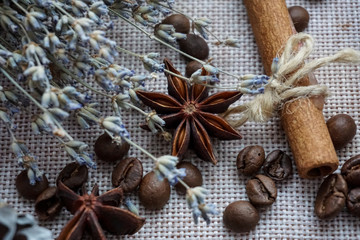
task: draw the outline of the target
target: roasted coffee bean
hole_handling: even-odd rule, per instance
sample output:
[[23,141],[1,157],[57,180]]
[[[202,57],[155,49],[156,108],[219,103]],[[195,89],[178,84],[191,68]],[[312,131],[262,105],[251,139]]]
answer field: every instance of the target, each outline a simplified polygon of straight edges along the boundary
[[106,133],[105,133],[98,137],[98,138],[95,143],[94,148],[96,154],[99,159],[109,162],[120,160],[126,155],[130,147],[130,145],[126,142],[120,139],[121,142],[113,141],[113,139]]
[[86,166],[85,165],[81,165],[76,162],[75,162],[67,164],[64,169],[62,169],[57,178],[56,182],[58,183],[59,181],[63,182],[66,186],[75,191],[76,191],[87,181],[88,175],[88,170]]
[[304,8],[300,6],[293,6],[289,8],[288,9],[289,13],[295,28],[297,32],[301,32],[304,31],[305,28],[307,28],[309,21],[310,17],[308,11]]
[[256,175],[253,179],[249,180],[246,185],[246,192],[249,199],[251,203],[255,206],[267,206],[273,204],[276,199],[277,195],[277,189],[275,184],[274,181],[270,178],[264,175]]
[[319,189],[316,197],[315,206],[315,212],[317,216],[321,219],[327,219],[332,218],[338,215],[344,207],[346,202],[346,198],[348,190],[347,184],[343,177],[339,174],[331,174],[324,180]]
[[341,173],[344,177],[346,181],[349,185],[359,187],[360,185],[360,155],[357,155],[347,160],[344,164],[341,169]]
[[351,189],[347,196],[347,207],[350,213],[356,216],[360,217],[360,188],[353,188],[355,189]]
[[240,174],[244,174],[246,176],[251,176],[253,175],[260,169],[264,162],[265,158],[265,153],[263,147],[257,145],[255,146],[248,146],[241,150],[238,155],[237,158],[237,167],[238,171]]
[[152,210],[159,209],[166,205],[170,197],[170,185],[167,179],[162,180],[164,181],[159,181],[155,173],[153,172],[149,172],[149,173],[145,175],[141,182],[139,190],[139,197],[140,201],[145,208]]
[[169,24],[174,26],[175,30],[175,32],[187,34],[190,30],[190,22],[188,18],[181,14],[172,14],[164,19],[161,23],[162,24]]
[[280,150],[276,150],[267,155],[263,168],[264,173],[271,178],[277,181],[280,181],[285,179],[289,177],[292,173],[292,161],[290,157],[284,152]]
[[27,170],[24,170],[17,176],[16,181],[16,187],[20,195],[27,199],[30,199],[35,200],[44,190],[48,188],[48,181],[45,175],[42,176],[42,180],[41,181],[37,181],[34,185],[31,185],[27,174]]
[[[202,175],[198,168],[189,162],[182,162],[177,165],[177,168],[185,168],[185,170],[186,176],[181,180],[183,181],[190,187],[202,186],[203,180]],[[178,194],[186,194],[186,189],[182,184],[178,183],[175,186],[176,190]]]
[[244,232],[248,232],[254,228],[256,226],[260,219],[257,209],[249,202],[247,201],[237,201],[228,205],[225,210],[223,216],[223,221],[226,227],[235,232],[239,233]]
[[139,185],[142,179],[143,173],[143,169],[141,161],[136,158],[127,158],[120,161],[115,167],[112,173],[112,183],[114,187],[120,187],[122,188],[124,192],[131,192],[135,190]]
[[330,118],[327,122],[327,127],[335,149],[340,149],[343,147],[353,139],[356,134],[357,128],[357,127],[353,118],[348,115],[344,114],[339,114]]
[[39,220],[48,220],[52,219],[59,213],[62,208],[62,204],[60,200],[56,195],[57,188],[55,187],[49,187],[38,196],[35,203],[35,212],[37,213]]
[[209,48],[205,40],[199,36],[194,34],[187,34],[187,38],[185,39],[179,40],[179,44],[180,50],[192,56],[201,60],[204,60],[208,58],[209,52]]
[[193,60],[195,61],[190,61],[186,66],[185,75],[186,77],[190,77],[194,72],[202,68],[203,65],[197,61]]

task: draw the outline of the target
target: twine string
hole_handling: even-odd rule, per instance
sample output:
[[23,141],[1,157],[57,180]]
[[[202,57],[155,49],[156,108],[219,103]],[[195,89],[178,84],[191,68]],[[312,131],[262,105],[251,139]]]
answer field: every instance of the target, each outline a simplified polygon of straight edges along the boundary
[[282,54],[278,59],[278,63],[272,67],[272,75],[268,83],[265,87],[264,94],[259,94],[252,100],[242,105],[236,106],[226,111],[224,115],[228,120],[231,115],[241,113],[240,118],[234,121],[228,121],[235,127],[239,127],[248,121],[261,122],[265,122],[275,115],[275,113],[282,109],[285,103],[289,101],[294,101],[300,98],[307,98],[313,96],[317,96],[321,95],[326,97],[330,94],[326,85],[295,86],[299,80],[321,67],[334,63],[345,63],[360,64],[360,52],[349,48],[344,49],[331,56],[320,58],[307,63],[304,62],[309,56],[313,50],[314,44],[313,38],[308,34],[303,33],[299,33],[290,37],[285,46]]

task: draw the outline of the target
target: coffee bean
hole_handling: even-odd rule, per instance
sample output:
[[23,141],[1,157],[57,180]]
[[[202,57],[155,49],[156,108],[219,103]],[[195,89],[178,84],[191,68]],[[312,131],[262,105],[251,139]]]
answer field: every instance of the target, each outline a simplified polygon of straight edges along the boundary
[[194,34],[187,34],[187,38],[185,39],[179,40],[179,44],[180,50],[198,59],[203,60],[207,59],[209,54],[209,48],[205,40],[199,36]]
[[[185,170],[186,176],[181,180],[183,181],[190,187],[202,186],[203,181],[201,173],[197,167],[192,164],[188,162],[182,162],[177,165],[177,168],[185,168]],[[182,184],[178,183],[175,186],[177,193],[182,195],[186,194],[186,189]]]
[[277,181],[280,181],[285,179],[289,177],[292,173],[292,161],[290,157],[284,152],[280,150],[276,150],[267,155],[263,168],[264,173],[271,178]]
[[139,197],[140,201],[145,208],[152,210],[159,209],[166,205],[170,197],[170,185],[167,179],[162,180],[164,181],[159,181],[155,173],[153,172],[149,172],[149,173],[145,175],[141,182],[139,190]]
[[343,114],[339,114],[330,118],[327,122],[327,127],[335,149],[340,149],[343,147],[353,139],[356,134],[357,128],[357,127],[354,120],[349,115]]
[[44,190],[48,188],[48,181],[45,175],[42,176],[42,180],[40,181],[36,181],[35,185],[31,185],[29,179],[27,175],[27,170],[24,170],[17,176],[16,181],[16,187],[20,195],[27,199],[35,200]]
[[347,207],[350,213],[356,216],[360,217],[360,188],[353,188],[355,189],[351,189],[347,196]]
[[52,219],[59,213],[62,208],[62,205],[60,200],[56,195],[57,188],[55,187],[49,187],[38,196],[35,203],[35,212],[37,213],[39,220],[48,220]]
[[255,146],[248,146],[241,150],[238,155],[237,158],[237,167],[238,171],[240,174],[244,174],[246,176],[251,176],[257,172],[261,167],[262,166],[265,159],[265,153],[263,147],[257,145]]
[[249,199],[251,203],[255,206],[267,206],[273,204],[276,199],[277,195],[277,189],[275,184],[274,181],[270,178],[264,175],[256,175],[253,179],[249,180],[246,185],[246,192]]
[[309,21],[310,17],[308,11],[304,8],[300,6],[293,6],[289,8],[288,9],[289,13],[295,28],[297,32],[301,32],[304,31],[305,28],[307,28]]
[[181,14],[172,14],[164,19],[161,23],[162,24],[169,24],[174,26],[175,30],[175,32],[187,34],[190,30],[190,22],[188,18]]
[[66,165],[61,171],[58,176],[56,181],[57,183],[60,181],[66,185],[66,186],[75,191],[76,191],[87,181],[88,175],[88,170],[86,166],[85,165],[81,165],[76,162],[74,162]]
[[223,216],[223,221],[226,227],[235,232],[239,233],[244,232],[248,232],[254,228],[256,226],[260,219],[257,209],[249,202],[247,201],[237,201],[228,205],[225,210]]
[[[185,73],[186,77],[191,77],[192,74],[196,71],[202,68],[203,66],[202,64],[194,60],[195,61],[190,61],[186,66],[186,68]],[[207,72],[203,69],[202,71],[205,71],[206,75],[210,75],[211,74]],[[217,72],[216,76],[219,80],[219,72],[218,74]],[[213,82],[210,82],[210,84],[213,84]],[[213,64],[209,64],[212,65],[213,67]]]
[[186,77],[190,77],[194,72],[202,68],[203,65],[197,61],[193,60],[195,61],[190,61],[186,66],[186,68],[185,73]]
[[315,206],[315,212],[317,216],[321,219],[327,219],[332,218],[338,215],[344,207],[346,201],[346,197],[348,190],[347,184],[343,177],[339,174],[331,174],[324,180],[319,189],[316,197]]
[[114,187],[120,187],[122,188],[124,192],[131,192],[135,190],[139,185],[142,179],[143,173],[143,169],[141,161],[136,158],[126,158],[122,160],[115,166],[113,171],[112,174],[112,183]]
[[360,185],[360,154],[359,154],[347,160],[344,164],[341,169],[341,173],[345,179],[348,184],[354,187],[359,187]]
[[105,133],[98,137],[98,138],[95,143],[94,148],[94,150],[98,158],[105,161],[109,162],[113,162],[119,160],[121,160],[127,153],[130,147],[130,145],[126,142],[122,140],[118,140],[122,142],[121,143],[114,141],[113,140],[107,133]]

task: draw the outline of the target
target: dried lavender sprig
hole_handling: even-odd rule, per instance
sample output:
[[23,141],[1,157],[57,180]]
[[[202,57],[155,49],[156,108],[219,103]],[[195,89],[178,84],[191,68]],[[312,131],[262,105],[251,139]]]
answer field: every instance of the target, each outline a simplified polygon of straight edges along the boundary
[[[216,75],[220,70],[217,68],[209,64],[203,64],[204,69],[212,75],[206,76],[201,76],[202,69],[200,69],[194,72],[190,78],[180,75],[171,71],[167,69],[163,71],[177,77],[186,81],[190,84],[194,83],[206,86],[210,88],[237,90],[245,94],[251,94],[251,95],[264,93],[264,86],[268,83],[269,77],[265,75],[257,75],[249,74],[238,76],[242,79],[241,83],[236,86],[224,87],[208,84],[209,83],[218,82]],[[126,49],[122,48],[118,46],[117,50],[125,53],[135,57],[141,60],[143,55],[138,54]]]
[[[54,112],[52,112],[48,109],[45,108],[35,99],[24,89],[1,67],[0,66],[0,71],[9,79],[11,83],[28,97],[33,103],[43,111],[43,117],[45,121],[48,125],[53,123],[53,126],[49,126],[53,129],[53,133],[55,136],[62,137],[67,137],[68,141],[74,141],[74,140],[65,130],[59,122],[55,117],[53,117]],[[87,164],[89,167],[96,168],[96,164],[92,161],[91,155],[83,151],[79,152],[78,151],[79,157],[75,157],[70,154],[70,156],[79,161],[80,164]],[[84,156],[86,155],[87,157]]]
[[[134,23],[131,21],[127,19],[117,12],[116,13],[116,9],[109,8],[109,11],[113,13],[126,22],[137,29],[151,39],[156,41],[177,52],[190,59],[198,62],[204,65],[205,64],[207,64],[207,62],[205,62],[190,55],[180,50],[168,43],[164,41],[152,34],[148,32],[144,29],[138,26]],[[218,68],[218,71],[223,74],[231,76],[241,81],[243,77]]]
[[[121,106],[126,106],[133,109],[137,111],[145,116],[149,127],[152,132],[155,133],[157,132],[157,129],[160,129],[163,134],[167,132],[161,127],[165,124],[163,120],[155,114],[153,112],[147,113],[142,110],[129,102],[123,101],[120,105]],[[79,78],[69,70],[62,66],[60,66],[61,69],[72,77],[81,84],[87,88],[103,96],[110,98],[113,104],[113,106],[114,111],[119,115],[118,111],[116,109],[118,108],[114,106],[115,102],[118,107],[119,105],[117,102],[118,98],[118,94],[117,96],[113,96],[109,94],[105,93],[102,92],[94,88]],[[128,51],[124,49],[127,53],[132,55],[135,56],[142,57],[130,51]]]
[[234,38],[221,39],[217,36],[213,32],[209,30],[208,25],[210,24],[210,20],[206,18],[195,18],[195,19],[183,12],[178,9],[174,8],[175,7],[170,8],[167,6],[161,3],[156,3],[159,5],[172,11],[182,15],[189,19],[189,20],[193,22],[196,29],[205,39],[208,39],[207,33],[214,37],[217,41],[216,45],[222,45],[239,48],[240,47],[239,40]]
[[13,126],[10,116],[0,109],[0,119],[4,122],[9,134],[11,138],[10,150],[13,152],[17,160],[18,164],[26,170],[27,170],[27,175],[31,185],[35,185],[36,181],[41,181],[43,173],[39,170],[37,162],[37,157],[32,154],[24,143],[16,138],[14,133],[12,129],[13,129],[12,124]]

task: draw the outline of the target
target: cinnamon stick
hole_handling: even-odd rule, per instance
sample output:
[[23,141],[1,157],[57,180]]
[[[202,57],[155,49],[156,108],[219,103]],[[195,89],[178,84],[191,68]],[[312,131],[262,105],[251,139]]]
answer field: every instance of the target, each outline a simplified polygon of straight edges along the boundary
[[[308,98],[304,98],[286,103],[280,113],[282,125],[287,136],[300,177],[305,178],[314,178],[328,175],[337,169],[339,162],[334,148],[321,110],[323,106],[318,102],[315,103]],[[291,35],[296,33],[296,32],[288,12],[285,0],[274,0],[270,1],[264,0],[244,0],[248,15],[259,50],[266,74],[271,76],[271,66],[274,56],[282,54],[282,48]],[[305,86],[310,84],[309,77],[298,80],[298,85]]]

